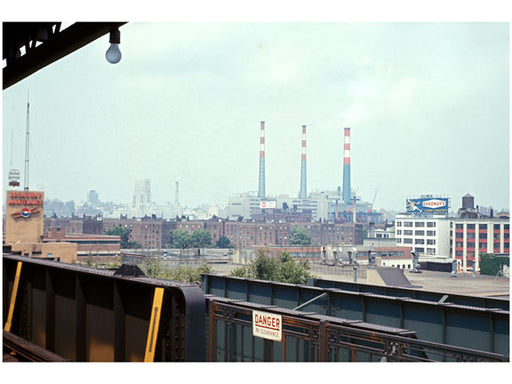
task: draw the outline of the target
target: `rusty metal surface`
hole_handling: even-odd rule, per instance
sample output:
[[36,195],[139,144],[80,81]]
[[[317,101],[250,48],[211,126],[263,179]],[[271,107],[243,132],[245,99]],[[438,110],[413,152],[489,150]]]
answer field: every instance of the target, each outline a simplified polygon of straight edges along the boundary
[[25,361],[34,362],[66,362],[71,361],[62,357],[29,342],[11,333],[4,330],[3,333],[3,345],[4,361],[11,362],[21,362]]
[[[509,312],[501,308],[487,308],[474,300],[475,306],[451,303],[449,298],[445,302],[403,296],[388,296],[381,291],[375,292],[366,292],[364,283],[360,286],[362,291],[289,284],[234,277],[207,274],[202,275],[203,289],[205,293],[232,299],[240,299],[259,304],[276,305],[285,308],[295,308],[299,306],[305,311],[313,311],[319,314],[354,320],[358,320],[372,324],[414,330],[419,339],[509,356]],[[309,300],[310,304],[301,306]]]
[[197,284],[186,284],[140,276],[135,277],[116,275],[114,270],[100,270],[75,265],[11,255],[3,255],[4,288],[4,304],[12,290],[13,269],[19,260],[24,263],[17,300],[12,332],[30,342],[73,361],[143,361],[149,326],[153,293],[156,286],[165,290],[156,348],[155,361],[204,361],[204,318],[205,304],[203,292]]
[[[209,361],[328,361],[337,362],[380,361],[384,362],[399,361],[403,362],[408,361],[418,362],[435,361],[451,362],[458,361],[508,361],[508,356],[465,348],[418,340],[414,331],[390,327],[377,326],[359,321],[348,320],[265,305],[237,300],[233,300],[207,295],[210,318]],[[282,316],[283,338],[281,342],[263,340],[252,335],[252,328],[251,314],[253,310],[273,312]]]

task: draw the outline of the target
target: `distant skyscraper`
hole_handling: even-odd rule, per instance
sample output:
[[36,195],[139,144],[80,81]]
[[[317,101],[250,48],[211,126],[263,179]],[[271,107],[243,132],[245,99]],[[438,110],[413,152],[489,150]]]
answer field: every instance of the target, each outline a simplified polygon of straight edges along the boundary
[[152,201],[151,196],[150,183],[150,179],[140,179],[136,181],[135,186],[133,200],[133,208],[142,216],[149,214],[149,208]]
[[90,190],[88,193],[87,198],[87,202],[94,206],[98,204],[99,200],[99,196],[97,192],[94,190]]
[[266,194],[265,189],[265,122],[261,120],[260,137],[260,147],[259,170],[259,179],[258,198],[264,198]]
[[301,168],[301,172],[300,187],[299,198],[302,199],[307,199],[307,184],[306,151],[306,125],[302,125],[302,147]]
[[350,128],[344,128],[344,155],[343,178],[343,200],[347,205],[351,204],[351,186],[350,163]]
[[179,182],[180,178],[177,178],[175,181],[175,188],[174,207],[175,212],[176,210],[176,215],[179,216],[183,215],[182,214],[182,211],[179,200]]

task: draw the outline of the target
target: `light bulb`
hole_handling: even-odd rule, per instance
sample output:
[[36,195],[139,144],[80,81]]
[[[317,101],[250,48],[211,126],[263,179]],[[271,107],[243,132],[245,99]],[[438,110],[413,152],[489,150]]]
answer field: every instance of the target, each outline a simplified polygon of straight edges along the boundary
[[118,44],[116,44],[112,43],[106,52],[106,60],[110,63],[114,64],[118,63],[121,59],[122,55]]

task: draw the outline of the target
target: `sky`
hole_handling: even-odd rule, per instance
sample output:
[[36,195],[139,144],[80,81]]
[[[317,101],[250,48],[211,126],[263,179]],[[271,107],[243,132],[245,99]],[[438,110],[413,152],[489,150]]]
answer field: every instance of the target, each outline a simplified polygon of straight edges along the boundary
[[180,203],[190,206],[225,202],[230,195],[258,190],[260,120],[266,123],[266,191],[268,196],[297,195],[300,187],[301,127],[307,125],[307,192],[333,190],[342,185],[344,127],[351,127],[351,185],[361,201],[375,201],[375,209],[404,210],[406,197],[430,194],[451,198],[452,209],[460,208],[462,196],[470,192],[477,205],[509,210],[510,28],[508,22],[432,22],[243,21],[215,22],[130,22],[120,28],[122,61],[114,66],[104,59],[109,44],[107,35],[2,91],[2,167],[4,191],[10,166],[20,169],[23,183],[27,97],[30,101],[30,189],[44,189],[46,199],[85,200],[89,190],[97,190],[101,201],[131,202],[136,179],[150,178],[153,202],[173,202],[175,179],[180,179]]

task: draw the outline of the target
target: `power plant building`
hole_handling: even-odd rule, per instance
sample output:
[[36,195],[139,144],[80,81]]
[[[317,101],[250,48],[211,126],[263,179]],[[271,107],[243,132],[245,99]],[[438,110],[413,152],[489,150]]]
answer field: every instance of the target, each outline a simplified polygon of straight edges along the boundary
[[301,148],[300,189],[297,197],[286,195],[266,196],[265,165],[265,122],[261,120],[260,131],[259,173],[258,191],[238,194],[229,197],[225,216],[232,219],[264,221],[288,221],[293,222],[316,221],[321,220],[341,223],[360,222],[381,222],[381,215],[373,212],[372,204],[357,199],[351,191],[350,172],[350,128],[344,128],[343,167],[343,187],[338,187],[337,191],[307,192],[306,125],[302,125]]

